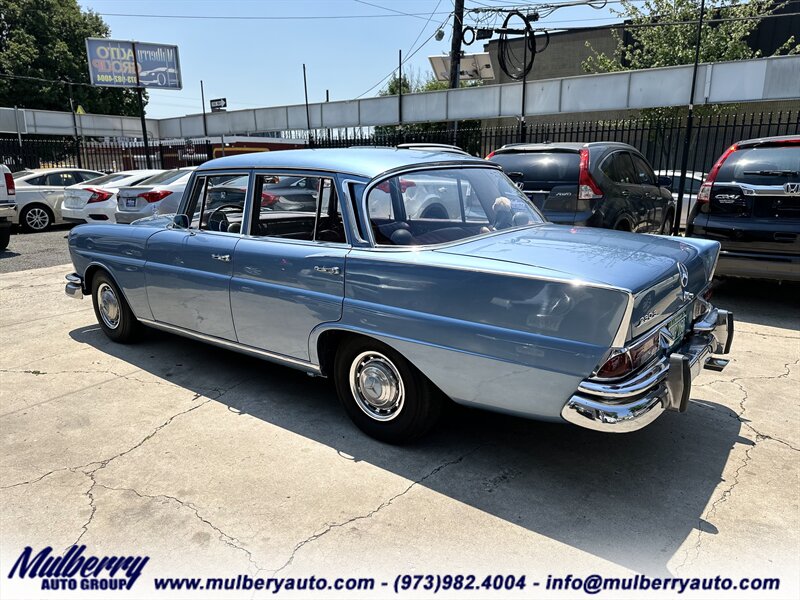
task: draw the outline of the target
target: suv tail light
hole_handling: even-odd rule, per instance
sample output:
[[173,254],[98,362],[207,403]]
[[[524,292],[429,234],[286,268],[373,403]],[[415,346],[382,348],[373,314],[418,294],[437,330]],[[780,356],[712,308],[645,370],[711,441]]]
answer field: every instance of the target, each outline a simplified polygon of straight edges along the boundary
[[115,194],[98,188],[84,188],[88,191],[92,192],[92,195],[89,199],[87,203],[96,203],[101,202],[107,200]]
[[271,194],[266,192],[262,192],[261,197],[261,207],[268,207],[272,206],[279,200],[279,196]]
[[580,151],[579,180],[579,200],[590,200],[602,197],[603,193],[589,172],[589,150],[583,147]]
[[738,144],[734,144],[725,151],[714,165],[699,190],[697,195],[696,202],[700,204],[707,204],[710,200],[710,192],[720,169],[729,156],[738,149]]
[[496,151],[491,151],[485,158],[485,160],[491,160],[491,159],[496,153]]
[[8,195],[15,195],[16,191],[15,190],[15,184],[11,173],[4,173],[4,178],[7,190]]
[[157,202],[168,196],[172,194],[172,192],[168,190],[155,190],[153,191],[145,192],[138,195],[138,196],[146,200],[146,202],[151,203]]

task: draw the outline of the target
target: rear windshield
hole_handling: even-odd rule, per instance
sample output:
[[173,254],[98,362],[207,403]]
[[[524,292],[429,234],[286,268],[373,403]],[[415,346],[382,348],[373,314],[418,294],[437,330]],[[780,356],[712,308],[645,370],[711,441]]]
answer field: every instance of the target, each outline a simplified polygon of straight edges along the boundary
[[13,179],[17,179],[34,173],[33,171],[24,170],[22,171],[15,172],[11,175]]
[[185,176],[187,177],[191,175],[191,171],[178,169],[170,170],[155,175],[143,181],[140,185],[147,185],[168,184],[173,183]]
[[101,185],[121,180],[129,177],[132,175],[130,173],[126,173],[114,173],[106,175],[101,176],[84,182],[85,184],[94,186]]
[[532,153],[519,153],[497,154],[491,158],[491,161],[501,165],[506,174],[514,180],[520,177],[514,173],[521,173],[524,181],[539,181],[578,182],[580,157],[578,153],[568,152],[534,152]]
[[788,181],[798,181],[800,176],[800,145],[747,148],[736,151],[724,162],[717,175],[717,181],[724,182],[749,183],[756,185],[782,185]]

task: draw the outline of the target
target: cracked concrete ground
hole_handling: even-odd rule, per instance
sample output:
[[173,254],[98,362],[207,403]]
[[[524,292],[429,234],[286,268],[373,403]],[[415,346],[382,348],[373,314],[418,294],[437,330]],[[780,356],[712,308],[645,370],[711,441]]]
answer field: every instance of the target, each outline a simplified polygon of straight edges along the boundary
[[716,304],[736,311],[736,337],[730,366],[722,373],[705,371],[695,382],[687,414],[666,414],[646,430],[618,437],[458,408],[450,410],[439,428],[416,445],[396,449],[366,438],[348,422],[328,381],[155,331],[132,347],[113,344],[98,330],[89,299],[79,302],[64,297],[62,279],[69,265],[2,275],[0,292],[0,562],[5,570],[25,545],[59,551],[79,541],[95,555],[146,554],[152,558],[135,590],[142,597],[152,593],[152,576],[260,574],[394,577],[401,573],[514,573],[544,580],[548,574],[613,575],[640,572],[657,575],[783,576],[780,597],[798,597],[800,565],[800,324],[798,287],[726,282],[716,292]]

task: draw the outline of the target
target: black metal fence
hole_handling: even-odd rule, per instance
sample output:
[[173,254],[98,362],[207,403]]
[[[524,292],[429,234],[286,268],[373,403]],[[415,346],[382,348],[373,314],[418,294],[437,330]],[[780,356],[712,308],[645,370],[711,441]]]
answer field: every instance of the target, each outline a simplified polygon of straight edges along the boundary
[[[656,170],[679,170],[686,127],[685,116],[654,119],[642,118],[612,120],[551,123],[531,122],[522,130],[516,127],[458,128],[455,133],[444,124],[434,124],[402,128],[388,127],[348,134],[337,131],[320,130],[309,132],[307,142],[310,147],[326,148],[372,145],[389,147],[411,142],[456,144],[473,155],[483,156],[505,144],[522,141],[533,142],[574,142],[615,141],[624,142],[638,148],[648,159]],[[0,159],[12,169],[70,166],[106,171],[147,167],[145,150],[141,142],[124,143],[54,138],[0,138]],[[688,171],[707,172],[726,148],[736,141],[749,138],[778,135],[800,134],[800,111],[784,111],[695,117],[690,143]],[[155,168],[170,168],[200,164],[226,151],[211,140],[188,140],[175,142],[150,142],[151,165]],[[254,136],[254,142],[242,148],[227,148],[239,152],[258,151]]]

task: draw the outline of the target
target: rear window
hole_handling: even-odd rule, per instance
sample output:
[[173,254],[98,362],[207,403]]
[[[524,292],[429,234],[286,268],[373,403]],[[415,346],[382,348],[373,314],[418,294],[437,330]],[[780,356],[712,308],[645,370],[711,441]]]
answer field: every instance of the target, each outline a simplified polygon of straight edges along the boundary
[[143,181],[142,184],[147,185],[168,184],[173,183],[182,177],[190,175],[190,171],[176,169],[174,170],[169,170],[155,175]]
[[22,171],[15,172],[11,175],[13,179],[17,179],[28,175],[33,174],[33,171],[24,170]]
[[505,173],[515,180],[519,178],[513,173],[521,173],[525,181],[573,182],[577,183],[579,178],[579,171],[580,157],[578,153],[568,152],[531,152],[529,153],[517,153],[497,154],[492,157],[491,161],[501,165]]
[[737,151],[730,155],[719,170],[716,181],[721,182],[727,182],[748,183],[756,185],[782,185],[788,181],[797,181],[800,176],[800,145],[778,146],[746,148]]
[[105,175],[86,181],[85,183],[95,186],[109,183],[121,180],[130,177],[131,173],[113,173],[111,174]]

